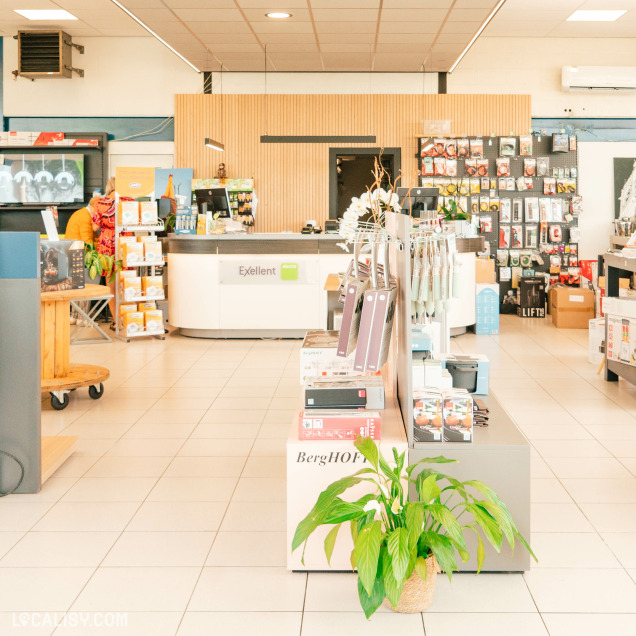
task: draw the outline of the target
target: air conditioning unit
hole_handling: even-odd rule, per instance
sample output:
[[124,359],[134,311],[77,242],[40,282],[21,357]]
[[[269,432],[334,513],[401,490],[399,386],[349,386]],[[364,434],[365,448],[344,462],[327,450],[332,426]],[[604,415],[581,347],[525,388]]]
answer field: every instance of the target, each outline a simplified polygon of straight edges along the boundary
[[18,68],[13,74],[31,79],[54,78],[70,78],[75,71],[82,78],[84,74],[82,69],[72,67],[72,49],[76,48],[81,55],[84,51],[84,47],[73,43],[71,36],[62,31],[19,31],[16,37],[18,41]]
[[562,66],[562,90],[567,92],[576,91],[631,91],[636,90],[636,67],[627,67],[582,66],[578,67]]

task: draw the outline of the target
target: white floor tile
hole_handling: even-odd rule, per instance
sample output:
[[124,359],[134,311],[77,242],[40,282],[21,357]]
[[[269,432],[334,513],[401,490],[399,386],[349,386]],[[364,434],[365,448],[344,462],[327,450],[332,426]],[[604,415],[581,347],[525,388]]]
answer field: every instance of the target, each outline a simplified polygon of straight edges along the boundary
[[233,477],[163,477],[157,481],[156,485],[147,497],[147,501],[196,502],[229,502],[236,486],[238,479]]
[[598,533],[613,532],[636,533],[636,504],[596,503],[581,503],[580,508]]
[[245,439],[251,442],[257,435],[261,426],[260,423],[221,424],[215,423],[200,423],[194,430],[191,435],[192,440],[203,439]]
[[254,442],[250,455],[253,457],[259,456],[278,457],[286,457],[286,439],[267,439],[257,438]]
[[636,614],[591,614],[586,612],[578,614],[556,613],[543,613],[543,618],[551,636],[571,636],[575,634],[579,636],[596,636],[600,634],[619,635],[636,634]]
[[604,541],[620,562],[624,568],[636,568],[636,532],[629,533],[627,532],[622,533],[616,532],[605,532],[600,535]]
[[232,497],[232,501],[237,502],[286,502],[286,490],[287,484],[285,478],[245,478],[241,477],[238,482],[236,489]]
[[544,459],[558,479],[608,479],[632,478],[629,472],[617,459],[609,457],[552,457]]
[[531,561],[532,567],[545,568],[620,568],[621,565],[612,552],[597,533],[543,533],[533,532],[531,539],[531,546],[538,559],[538,563]]
[[531,528],[532,532],[590,532],[594,530],[581,511],[575,504],[553,503],[531,503]]
[[265,409],[258,410],[250,409],[235,410],[219,409],[211,409],[201,418],[201,424],[217,424],[236,426],[238,430],[243,425],[248,425],[261,424],[267,412]]
[[258,612],[186,612],[178,632],[178,636],[229,635],[236,636],[252,636],[256,633],[260,636],[299,636],[302,619],[302,612],[274,612],[270,611]]
[[256,567],[206,567],[201,575],[188,608],[189,611],[220,611],[233,612],[245,610],[245,599],[250,598],[250,611],[287,612],[297,612],[303,609],[307,575],[303,573],[293,573],[284,568]]
[[281,457],[249,457],[242,472],[242,476],[248,478],[286,478],[286,459]]
[[424,628],[421,614],[390,614],[377,612],[368,622],[363,613],[324,611],[326,612],[314,612],[306,611],[303,617],[302,636],[322,636],[326,634],[363,634],[367,636],[383,636],[388,633],[400,634],[402,636],[424,636]]
[[138,456],[120,456],[108,454],[99,459],[95,465],[85,474],[86,478],[102,478],[106,477],[115,478],[121,478],[158,477],[163,473],[170,462],[170,457]]
[[221,527],[222,531],[232,532],[241,531],[252,526],[254,519],[258,519],[259,529],[266,531],[282,531],[286,530],[286,507],[285,503],[241,502],[232,501],[229,506]]
[[[125,438],[120,440],[106,453],[106,457],[138,457],[142,456],[151,457],[174,457],[185,442],[184,438],[170,439],[131,439]],[[66,462],[63,467],[66,466]]]
[[6,532],[0,532],[0,560],[24,535],[25,537],[25,531],[16,531],[12,532],[8,531]]
[[468,633],[472,636],[531,636],[549,636],[539,613],[435,613],[427,612],[423,615],[426,632],[426,636],[464,636]]
[[218,566],[285,567],[288,548],[286,532],[270,532],[260,531],[258,532],[218,532],[206,564],[210,566]]
[[558,480],[553,478],[549,479],[533,479],[531,481],[531,501],[534,503],[573,503],[571,498]]
[[203,566],[215,536],[215,532],[123,532],[108,554],[102,565],[106,567],[152,567],[156,566],[171,567],[190,567]]
[[116,502],[143,501],[157,481],[157,477],[137,477],[133,478],[111,477],[98,478],[82,477],[62,498],[61,502]]
[[98,566],[119,535],[115,532],[28,532],[21,541],[0,560],[0,567],[44,567],[48,568],[65,567],[83,567]]
[[633,612],[636,605],[636,584],[623,569],[561,569],[539,568],[523,575],[540,612],[625,613]]
[[602,442],[604,447],[617,458],[636,458],[636,439],[618,439],[616,440],[605,440]]
[[65,612],[62,610],[48,613],[36,612],[32,613],[0,612],[0,632],[5,636],[51,636],[59,620],[64,616]]
[[56,611],[68,609],[93,573],[94,568],[71,568],[67,567],[57,568],[31,567],[21,568],[0,568],[0,611],[24,612],[35,611]]
[[164,474],[165,477],[238,477],[241,473],[245,464],[246,457],[181,457],[179,456],[174,458]]
[[132,517],[139,506],[138,502],[124,502],[120,503],[104,502],[59,502],[53,506],[49,512],[33,527],[34,531],[114,531],[123,530]]
[[217,397],[211,407],[211,411],[222,410],[242,411],[246,407],[252,410],[263,410],[268,409],[272,398],[264,397],[242,396],[244,397]]
[[66,615],[67,625],[58,627],[54,636],[141,636],[174,636],[182,616],[181,612],[128,612],[113,613],[110,620],[118,626],[108,627],[102,626],[98,628],[90,627],[85,628],[76,626],[70,621],[93,616],[100,621],[104,620],[100,613],[88,613],[70,612]]
[[180,456],[195,457],[199,456],[210,457],[227,457],[231,456],[242,457],[246,457],[250,454],[253,444],[252,439],[238,439],[189,439],[183,445],[178,454]]
[[4,499],[0,499],[0,531],[26,531],[31,529],[47,512],[53,506],[53,502],[44,502],[30,503],[26,501],[13,501],[9,498]]
[[533,445],[544,459],[555,457],[563,458],[572,457],[583,457],[587,458],[596,457],[611,457],[610,453],[605,447],[595,440],[534,440]]
[[561,480],[566,489],[577,503],[625,503],[632,504],[636,503],[636,479],[632,478],[624,479],[611,479],[563,479]]
[[227,507],[225,502],[209,502],[204,505],[198,502],[147,502],[143,503],[126,529],[130,531],[191,531],[195,532],[202,531],[217,531]]
[[72,610],[83,612],[98,611],[123,611],[144,612],[181,611],[185,609],[200,572],[200,568],[194,567],[100,567],[72,605]]

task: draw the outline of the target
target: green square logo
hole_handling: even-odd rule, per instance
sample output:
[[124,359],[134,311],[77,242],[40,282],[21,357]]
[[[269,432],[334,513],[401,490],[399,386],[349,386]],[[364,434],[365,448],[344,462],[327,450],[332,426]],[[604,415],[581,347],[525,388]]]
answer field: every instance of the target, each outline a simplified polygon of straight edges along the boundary
[[286,280],[291,281],[298,280],[298,263],[281,263],[281,280]]

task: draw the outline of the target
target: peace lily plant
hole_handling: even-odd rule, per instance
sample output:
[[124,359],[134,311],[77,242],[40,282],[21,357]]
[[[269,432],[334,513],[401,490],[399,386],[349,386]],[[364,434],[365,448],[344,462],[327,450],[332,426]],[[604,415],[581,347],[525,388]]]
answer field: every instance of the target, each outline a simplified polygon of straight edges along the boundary
[[[436,575],[437,565],[451,578],[457,567],[456,553],[465,563],[470,557],[464,536],[467,531],[477,536],[477,572],[481,571],[485,556],[483,536],[500,553],[504,538],[513,549],[517,539],[536,558],[527,542],[518,531],[507,507],[490,487],[478,480],[461,481],[426,466],[413,478],[414,469],[423,464],[442,464],[456,462],[442,456],[424,459],[405,468],[405,453],[400,454],[393,448],[393,466],[387,462],[372,439],[358,437],[354,445],[371,465],[333,483],[322,492],[309,514],[298,524],[292,544],[292,551],[301,546],[319,526],[333,525],[324,542],[325,557],[330,562],[339,530],[343,524],[349,522],[354,546],[351,556],[352,567],[358,569],[358,591],[360,603],[368,619],[387,598],[393,610],[397,608],[406,585],[419,578],[423,582]],[[372,484],[375,491],[351,502],[343,500],[340,495],[350,488],[364,482]],[[409,501],[409,486],[413,486],[417,495],[415,501]]]

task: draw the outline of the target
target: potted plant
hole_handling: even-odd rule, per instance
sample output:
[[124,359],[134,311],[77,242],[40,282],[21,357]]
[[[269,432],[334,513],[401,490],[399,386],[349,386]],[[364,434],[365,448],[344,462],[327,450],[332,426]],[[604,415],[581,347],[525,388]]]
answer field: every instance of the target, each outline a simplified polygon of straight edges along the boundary
[[114,256],[110,256],[99,253],[96,249],[94,243],[88,242],[85,245],[85,267],[91,280],[95,280],[102,276],[106,272],[111,272],[107,282],[109,283],[114,280],[116,272],[122,268],[122,260],[115,260]]
[[[354,474],[334,482],[323,491],[309,514],[298,524],[292,544],[292,550],[299,548],[319,526],[333,525],[324,542],[325,553],[329,562],[342,524],[349,522],[354,546],[351,557],[352,566],[358,570],[358,593],[362,608],[368,619],[382,603],[399,612],[420,612],[430,607],[438,566],[451,578],[457,567],[456,553],[465,562],[470,558],[464,535],[468,531],[477,535],[477,572],[481,570],[485,556],[483,536],[499,552],[505,539],[513,549],[517,539],[536,560],[529,545],[519,532],[506,506],[491,488],[478,480],[460,481],[433,468],[426,467],[413,478],[414,469],[422,464],[442,464],[456,462],[443,457],[427,458],[405,467],[405,453],[400,454],[393,448],[393,467],[384,459],[372,439],[358,437],[354,444],[370,465]],[[374,491],[351,502],[341,499],[340,494],[363,481],[373,485]],[[408,494],[410,485],[417,495],[411,502]]]

